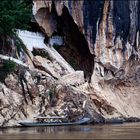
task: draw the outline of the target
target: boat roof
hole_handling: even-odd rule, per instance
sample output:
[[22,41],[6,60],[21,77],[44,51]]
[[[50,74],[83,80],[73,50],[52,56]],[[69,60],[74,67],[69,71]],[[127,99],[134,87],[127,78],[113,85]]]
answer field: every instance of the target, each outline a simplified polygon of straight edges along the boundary
[[56,116],[51,117],[53,116],[50,117],[46,117],[38,116],[33,118],[42,119],[62,119],[66,117]]

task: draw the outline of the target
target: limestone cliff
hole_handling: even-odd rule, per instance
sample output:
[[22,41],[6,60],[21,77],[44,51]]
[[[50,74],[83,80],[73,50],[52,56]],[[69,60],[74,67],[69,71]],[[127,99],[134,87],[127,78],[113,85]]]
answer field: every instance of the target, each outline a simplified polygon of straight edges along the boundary
[[[127,1],[100,0],[96,0],[92,1],[88,0],[76,1],[72,0],[59,0],[53,1],[49,0],[45,0],[37,1],[39,0],[34,0],[34,5],[33,9],[35,18],[38,23],[44,30],[48,36],[51,36],[54,32],[58,30],[58,18],[63,17],[64,22],[70,26],[72,25],[67,20],[67,16],[72,16],[74,23],[78,26],[79,30],[85,37],[88,43],[89,48],[91,53],[95,54],[97,61],[98,61],[104,64],[109,63],[113,66],[119,69],[123,64],[123,63],[129,59],[132,54],[138,55],[139,37],[139,14],[140,16],[139,7],[140,4],[138,0],[133,1],[125,0]],[[47,21],[50,17],[53,19],[53,23]],[[49,15],[39,16],[41,12],[45,14],[46,13]],[[54,24],[54,27],[49,28]],[[84,48],[82,45],[81,49]],[[62,28],[66,28],[64,23],[65,26]],[[71,29],[72,32],[72,26]]]
[[[54,116],[54,115],[67,116],[73,120],[78,118],[79,116],[88,115],[92,118],[94,123],[99,122],[109,122],[115,119],[122,119],[125,121],[136,121],[140,119],[140,85],[140,48],[139,50],[140,40],[139,36],[140,22],[139,20],[140,16],[140,2],[137,0],[134,1],[128,0],[66,0],[33,0],[33,13],[34,17],[33,21],[39,29],[33,30],[34,32],[38,31],[42,33],[35,33],[27,31],[18,31],[17,35],[14,39],[12,47],[17,49],[16,43],[22,47],[14,54],[13,58],[4,55],[0,55],[0,126],[11,126],[18,125],[18,120],[28,119],[32,119],[34,115],[40,114]],[[57,36],[64,39],[63,45],[58,45],[57,41],[53,44],[50,40]],[[4,67],[7,67],[9,71],[5,71]]]
[[[27,119],[32,121],[34,117],[38,115],[57,116],[63,116],[67,117],[71,120],[75,120],[84,115],[90,115],[94,123],[105,122],[111,119],[112,117],[117,118],[124,118],[114,107],[110,106],[106,100],[102,99],[92,91],[85,90],[81,89],[79,83],[85,89],[84,87],[88,88],[90,86],[86,83],[81,83],[82,77],[73,76],[79,73],[72,73],[66,76],[59,81],[53,78],[52,76],[45,72],[36,68],[31,68],[26,65],[15,59],[12,59],[12,62],[15,62],[15,69],[9,73],[8,73],[1,68],[0,90],[0,127],[11,126],[15,126],[19,125],[18,121]],[[1,55],[0,58],[2,65],[5,65],[5,62],[9,61],[9,58]],[[101,115],[100,111],[103,111]],[[68,79],[71,80],[69,83]],[[72,85],[72,81],[74,82]],[[77,81],[77,85],[76,83],[74,83]],[[90,97],[91,94],[91,99]]]
[[[108,102],[123,114],[128,117],[140,117],[139,106],[139,82],[140,84],[139,75],[140,71],[139,70],[140,65],[139,56],[140,56],[139,47],[140,42],[139,35],[140,23],[139,19],[140,15],[139,6],[140,8],[140,2],[137,0],[133,1],[129,0],[117,0],[119,1],[111,0],[93,0],[95,1],[87,0],[78,1],[70,0],[56,0],[54,1],[50,0],[46,0],[38,1],[34,0],[34,13],[36,20],[41,27],[45,30],[47,26],[38,21],[41,17],[37,16],[41,9],[46,9],[50,15],[50,16],[54,17],[56,27],[52,29],[50,33],[45,32],[48,36],[54,32],[61,31],[65,38],[65,42],[69,44],[74,48],[76,48],[81,56],[77,55],[77,57],[84,57],[88,60],[86,61],[81,62],[91,66],[87,66],[88,70],[92,72],[91,85],[94,89],[97,95],[101,96],[101,98],[108,100]],[[47,23],[48,18],[47,16],[41,20]],[[94,62],[89,64],[88,61],[92,62],[94,57]],[[86,72],[86,70],[82,67],[80,68]],[[62,51],[59,52],[65,57]],[[81,34],[85,36],[81,37]],[[92,55],[89,55],[89,51]],[[87,43],[82,43],[85,41]],[[89,68],[93,68],[92,70]]]

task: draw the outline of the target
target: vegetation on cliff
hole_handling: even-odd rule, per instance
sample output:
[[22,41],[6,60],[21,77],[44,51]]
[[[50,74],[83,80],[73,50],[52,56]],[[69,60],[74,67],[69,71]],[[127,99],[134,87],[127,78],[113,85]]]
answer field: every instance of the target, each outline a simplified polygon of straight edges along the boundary
[[13,33],[14,29],[19,28],[24,28],[24,29],[28,27],[28,23],[31,18],[31,2],[28,1],[30,0],[10,0],[12,1],[6,0],[2,0],[0,3],[0,35],[9,35]]
[[31,19],[32,13],[31,6],[32,8],[32,1],[28,0],[10,0],[12,1],[6,0],[2,0],[0,3],[0,53],[6,55],[12,56],[14,57],[16,53],[15,51],[18,47],[16,42],[16,38],[17,38],[15,34],[16,29],[28,29],[29,27],[29,23]]

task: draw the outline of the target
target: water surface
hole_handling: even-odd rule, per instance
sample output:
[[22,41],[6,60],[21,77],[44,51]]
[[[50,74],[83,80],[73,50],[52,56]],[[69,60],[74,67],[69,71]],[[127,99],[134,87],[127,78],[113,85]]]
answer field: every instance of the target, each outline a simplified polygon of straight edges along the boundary
[[86,125],[68,126],[62,126],[40,127],[28,127],[16,128],[0,129],[0,139],[140,139],[140,123],[126,123],[124,124],[118,124],[110,125],[112,124],[106,125]]

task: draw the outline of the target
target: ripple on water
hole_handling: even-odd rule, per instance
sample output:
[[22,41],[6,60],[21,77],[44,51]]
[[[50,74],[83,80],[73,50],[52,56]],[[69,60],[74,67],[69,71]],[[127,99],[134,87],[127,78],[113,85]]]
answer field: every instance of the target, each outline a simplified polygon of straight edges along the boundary
[[48,139],[91,139],[98,139],[96,138],[103,139],[140,139],[140,123],[124,123],[126,124],[104,125],[88,125],[70,126],[61,126],[43,127],[26,127],[14,128],[0,129],[0,139]]

